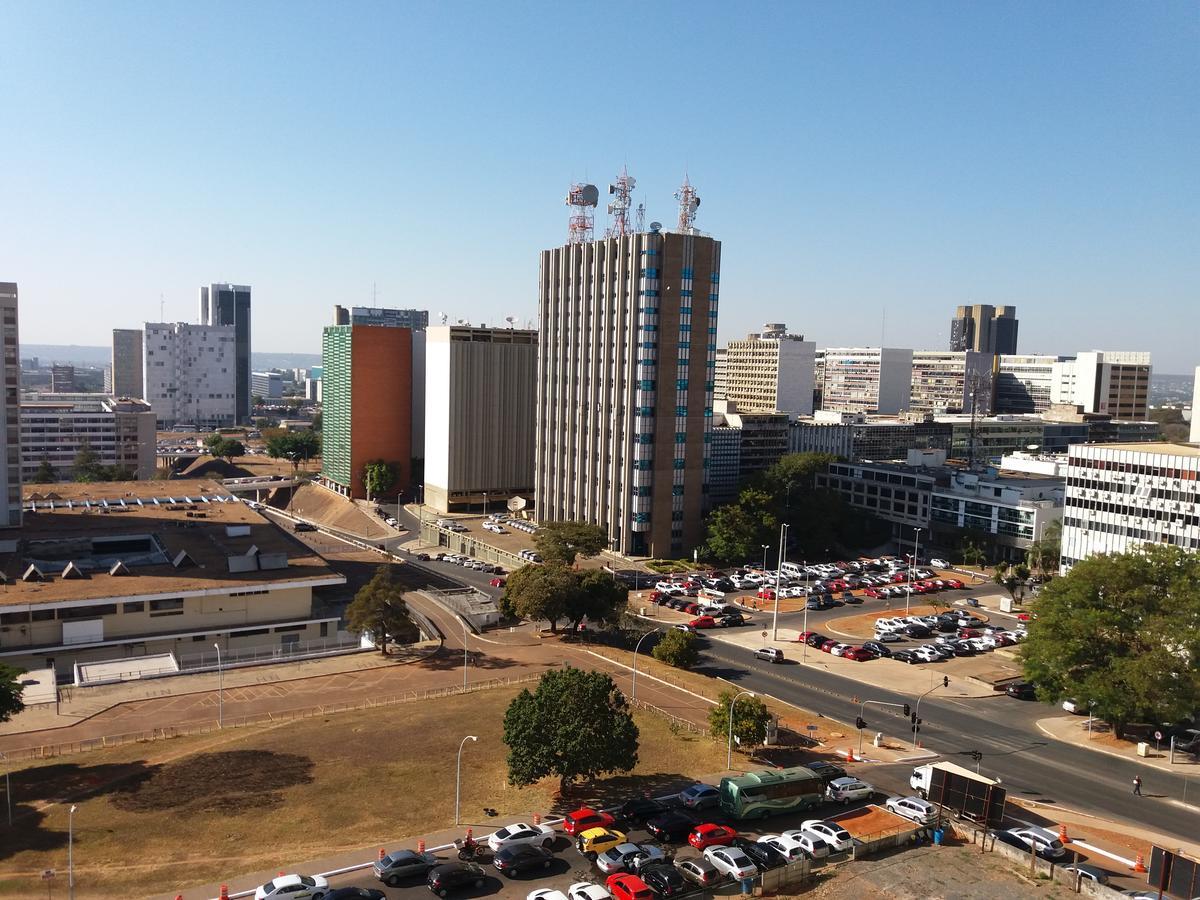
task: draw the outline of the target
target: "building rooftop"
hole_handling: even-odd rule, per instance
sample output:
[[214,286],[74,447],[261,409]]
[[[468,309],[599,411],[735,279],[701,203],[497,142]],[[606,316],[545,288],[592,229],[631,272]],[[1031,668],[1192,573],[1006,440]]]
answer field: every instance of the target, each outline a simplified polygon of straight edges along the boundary
[[322,558],[211,480],[183,480],[76,484],[27,485],[23,492],[24,521],[20,530],[0,531],[0,570],[6,582],[0,589],[0,606],[207,592],[221,593],[242,588],[250,590],[281,582],[343,583],[344,578],[331,570]]
[[[1192,457],[1200,457],[1200,444],[1194,443],[1145,442],[1129,442],[1125,443],[1112,443],[1077,445],[1082,447],[1108,449],[1125,450],[1148,453]],[[1074,445],[1071,449],[1075,449]]]

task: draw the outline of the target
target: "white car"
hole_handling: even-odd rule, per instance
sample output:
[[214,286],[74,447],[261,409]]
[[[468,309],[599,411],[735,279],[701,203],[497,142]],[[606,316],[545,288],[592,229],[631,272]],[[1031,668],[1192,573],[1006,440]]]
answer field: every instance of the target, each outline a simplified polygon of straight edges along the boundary
[[946,560],[942,558],[933,558],[929,560],[929,564],[934,567],[940,569],[950,569],[950,563]]
[[757,842],[770,847],[781,853],[789,862],[804,858],[806,854],[804,846],[798,841],[793,838],[778,834],[767,834],[759,838]]
[[936,808],[930,803],[916,796],[889,798],[885,803],[885,807],[890,811],[895,814],[921,824],[930,824],[936,819]]
[[846,651],[850,649],[850,645],[842,643],[836,643],[830,650],[830,655],[839,657],[843,656]]
[[595,861],[596,866],[605,874],[609,875],[624,871],[635,871],[644,864],[665,859],[665,855],[661,849],[652,845],[642,845],[626,842],[611,848],[598,855]]
[[611,895],[604,887],[588,882],[577,882],[569,886],[567,893],[567,900],[611,900]]
[[849,832],[838,823],[826,820],[807,820],[802,823],[800,831],[825,842],[835,852],[844,852],[853,848],[853,839]]
[[276,897],[285,900],[321,900],[330,890],[328,880],[321,876],[310,876],[295,874],[279,876],[256,889],[254,896],[255,900],[271,900]]
[[808,833],[801,829],[794,829],[783,832],[782,837],[792,839],[800,845],[808,856],[814,859],[827,857],[830,852],[830,847],[823,839]]
[[758,868],[743,851],[735,847],[717,846],[707,848],[703,855],[710,863],[722,873],[736,879],[752,878],[758,874]]
[[891,630],[877,630],[874,636],[874,640],[885,643],[894,642],[899,642],[904,640],[904,636],[897,631]]
[[1062,858],[1067,851],[1055,833],[1041,827],[1028,827],[1024,828],[1009,829],[1007,833],[1023,842],[1027,846],[1032,847],[1044,858]]
[[716,807],[719,802],[720,795],[718,789],[712,785],[697,783],[681,791],[678,796],[679,801],[686,807],[699,810]]
[[500,829],[489,836],[487,840],[488,846],[494,853],[503,848],[521,845],[537,845],[549,849],[554,843],[556,836],[555,830],[550,826],[542,824],[534,825],[523,823],[516,823]]
[[561,891],[554,889],[539,889],[531,892],[527,895],[527,900],[568,900],[567,896]]
[[[865,799],[869,800],[875,794],[875,788],[871,785],[858,779],[850,777],[839,777],[830,781],[826,790],[827,800],[845,803]],[[808,822],[802,828],[806,827]]]

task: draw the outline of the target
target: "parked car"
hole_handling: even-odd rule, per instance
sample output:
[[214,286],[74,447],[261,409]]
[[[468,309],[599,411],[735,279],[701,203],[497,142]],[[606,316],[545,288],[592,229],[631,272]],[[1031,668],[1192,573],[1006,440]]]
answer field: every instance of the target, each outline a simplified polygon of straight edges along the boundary
[[1063,871],[1079,874],[1083,880],[1087,880],[1099,884],[1107,884],[1109,879],[1109,873],[1097,866],[1087,863],[1079,863],[1074,865],[1064,866]]
[[730,844],[737,835],[737,831],[727,826],[710,823],[705,823],[698,826],[689,833],[687,841],[691,846],[699,850],[703,850],[711,846]]
[[334,890],[325,896],[325,900],[387,900],[387,896],[382,890],[349,886]]
[[708,860],[702,856],[676,858],[675,863],[676,867],[688,881],[702,887],[708,887],[721,879],[721,872]]
[[804,858],[806,854],[804,845],[793,838],[778,834],[768,834],[758,838],[758,843],[765,845],[781,855],[789,862]]
[[641,866],[641,861],[656,860],[663,860],[665,855],[661,849],[650,844],[642,845],[630,842],[626,842],[611,848],[598,855],[595,862],[600,871],[606,874],[611,874],[625,870],[635,871]]
[[606,882],[606,886],[613,900],[652,900],[654,894],[650,889],[638,876],[626,873],[618,873],[609,876]]
[[616,815],[619,821],[636,824],[644,824],[648,819],[666,812],[668,808],[662,802],[649,798],[632,798],[624,803],[618,810]]
[[[567,900],[611,900],[611,896],[605,888],[590,882],[578,882],[571,885],[567,891]],[[528,900],[533,900],[532,894]]]
[[921,824],[931,824],[936,818],[937,814],[936,807],[927,801],[915,796],[906,797],[891,797],[885,803],[885,807],[895,814]]
[[928,561],[930,565],[936,568],[943,569],[951,568],[949,562],[943,558],[932,558]]
[[738,848],[725,846],[710,847],[704,851],[705,858],[719,871],[726,875],[739,880],[753,877],[758,874],[758,868],[750,858]]
[[890,657],[892,654],[892,650],[879,640],[864,641],[863,648],[880,657]]
[[433,867],[427,877],[427,887],[439,897],[446,897],[450,892],[470,886],[478,889],[484,886],[486,879],[486,872],[480,865],[470,862],[452,862]]
[[574,837],[584,831],[593,828],[606,828],[614,824],[616,818],[607,812],[595,810],[589,807],[583,807],[567,814],[563,821],[563,829],[567,835]]
[[670,810],[646,820],[645,825],[648,832],[658,840],[670,842],[685,840],[687,835],[696,825],[701,823],[700,818],[684,808],[679,810]]
[[794,829],[783,832],[782,837],[791,839],[799,844],[807,855],[814,859],[824,858],[830,854],[830,847],[824,839],[804,831],[803,829]]
[[853,848],[853,839],[848,831],[838,823],[826,820],[807,820],[802,823],[801,831],[825,842],[835,852],[844,852]]
[[845,650],[841,655],[845,658],[855,661],[869,661],[875,659],[878,655],[864,646],[852,646]]
[[392,888],[411,877],[426,877],[430,869],[439,864],[439,860],[435,854],[427,852],[421,853],[408,849],[402,849],[391,853],[376,861],[373,865],[374,876]]
[[488,846],[495,853],[505,847],[527,844],[534,844],[548,848],[552,846],[556,838],[555,830],[551,826],[543,824],[533,825],[525,823],[516,823],[497,830],[488,837]]
[[254,894],[254,900],[314,900],[322,900],[330,891],[328,880],[320,875],[313,876],[294,874],[282,874],[276,878],[258,887]]
[[760,870],[768,869],[785,864],[788,860],[782,853],[769,845],[744,837],[736,837],[731,845],[745,853]]
[[526,843],[506,846],[495,853],[493,864],[496,869],[507,877],[514,877],[518,874],[535,869],[548,869],[553,862],[554,854],[548,849],[539,845]]
[[687,887],[683,874],[677,869],[665,861],[660,861],[641,867],[637,874],[648,887],[659,897],[672,897],[685,891]]
[[1008,829],[1008,833],[1020,840],[1025,845],[1026,849],[1033,848],[1038,855],[1045,859],[1055,860],[1065,856],[1067,851],[1055,832],[1040,827],[1027,827],[1023,828]]
[[576,846],[581,854],[594,859],[598,854],[626,841],[626,835],[622,832],[613,829],[603,828],[591,828],[578,835],[576,839]]
[[783,651],[777,648],[772,648],[769,647],[756,649],[753,654],[756,659],[761,659],[773,663],[782,663],[784,659]]
[[690,809],[700,810],[716,807],[719,802],[719,793],[717,788],[711,785],[701,783],[697,783],[685,789],[679,793],[678,798],[682,805]]
[[876,789],[868,783],[852,777],[838,777],[829,782],[826,789],[826,796],[829,801],[846,804],[850,802],[873,798]]

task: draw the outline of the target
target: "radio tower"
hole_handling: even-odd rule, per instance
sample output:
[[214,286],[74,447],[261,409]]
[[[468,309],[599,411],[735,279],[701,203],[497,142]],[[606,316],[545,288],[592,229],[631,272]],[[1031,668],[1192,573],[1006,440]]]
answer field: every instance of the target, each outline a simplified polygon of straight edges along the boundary
[[593,240],[594,218],[593,210],[598,204],[599,195],[596,186],[589,184],[577,183],[571,185],[565,202],[571,209],[568,230],[568,243],[585,243]]
[[688,234],[695,232],[694,223],[697,208],[700,204],[700,198],[685,173],[685,179],[682,186],[674,195],[679,202],[678,232]]
[[631,194],[636,185],[636,181],[633,177],[628,175],[627,167],[623,167],[622,173],[618,176],[615,182],[609,185],[608,189],[614,200],[608,204],[607,211],[613,218],[612,225],[606,230],[606,237],[619,237],[629,233],[628,213],[631,208]]

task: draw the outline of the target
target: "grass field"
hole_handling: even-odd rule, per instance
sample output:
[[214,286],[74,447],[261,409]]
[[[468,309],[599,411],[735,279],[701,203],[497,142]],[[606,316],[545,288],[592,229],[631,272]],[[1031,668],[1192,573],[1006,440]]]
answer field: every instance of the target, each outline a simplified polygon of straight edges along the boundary
[[568,810],[588,798],[609,800],[724,769],[724,747],[700,736],[672,733],[665,720],[651,713],[636,714],[642,738],[635,772],[577,787],[570,798],[555,798],[556,779],[523,790],[507,786],[502,717],[516,687],[470,695],[300,721],[269,728],[146,743],[18,768],[12,772],[15,835],[0,831],[0,896],[34,897],[46,894],[39,874],[49,867],[59,871],[55,892],[65,895],[68,807],[75,802],[74,856],[78,898],[135,897],[172,891],[187,885],[214,882],[236,873],[283,866],[308,859],[448,828],[453,822],[455,755],[464,734],[478,735],[479,743],[466,745],[463,760],[463,821],[486,827],[482,809],[495,808],[502,816]]

